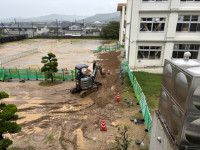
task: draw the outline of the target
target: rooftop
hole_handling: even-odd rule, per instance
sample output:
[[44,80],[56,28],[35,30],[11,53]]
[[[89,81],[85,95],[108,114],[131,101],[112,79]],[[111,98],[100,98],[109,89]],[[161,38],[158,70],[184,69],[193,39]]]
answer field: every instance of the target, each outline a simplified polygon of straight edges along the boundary
[[119,3],[117,9],[117,11],[122,11],[122,7],[124,6],[128,6],[127,5],[126,3]]

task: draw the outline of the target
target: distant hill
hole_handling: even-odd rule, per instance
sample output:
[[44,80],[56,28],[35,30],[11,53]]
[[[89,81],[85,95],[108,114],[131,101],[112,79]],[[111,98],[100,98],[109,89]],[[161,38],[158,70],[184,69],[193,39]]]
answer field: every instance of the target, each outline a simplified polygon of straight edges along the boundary
[[84,19],[85,23],[95,23],[93,22],[98,21],[102,22],[107,23],[111,21],[120,21],[120,13],[119,12],[115,12],[113,13],[101,14],[97,14],[93,16],[89,17],[88,17]]
[[[54,14],[50,14],[52,15],[47,15],[38,17],[30,18],[16,18],[17,21],[22,22],[51,22],[56,20],[57,19],[59,21],[71,21],[71,22],[76,20],[80,20],[86,18],[85,16],[69,15],[64,15]],[[5,22],[14,22],[14,16],[13,18],[1,19],[0,20],[0,21]]]
[[120,13],[116,12],[112,13],[102,14],[97,14],[93,16],[89,17],[84,16],[70,15],[64,15],[54,14],[43,16],[31,18],[12,17],[13,18],[0,19],[0,22],[14,22],[14,20],[15,18],[17,22],[51,22],[56,20],[57,19],[59,21],[69,21],[74,22],[75,20],[81,22],[83,22],[83,18],[86,23],[92,23],[96,21],[104,22],[108,22],[113,20],[115,21],[119,21],[120,17]]

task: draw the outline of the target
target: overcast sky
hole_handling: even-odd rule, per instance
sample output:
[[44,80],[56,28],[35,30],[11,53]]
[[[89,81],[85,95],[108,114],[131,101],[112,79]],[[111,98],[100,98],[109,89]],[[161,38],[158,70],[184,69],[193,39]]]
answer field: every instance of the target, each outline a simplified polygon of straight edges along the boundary
[[52,14],[76,15],[83,16],[91,16],[98,13],[106,13],[115,12],[117,8],[117,4],[120,3],[124,3],[128,0],[0,0],[0,19],[8,18],[13,17],[25,17],[23,18],[35,17]]

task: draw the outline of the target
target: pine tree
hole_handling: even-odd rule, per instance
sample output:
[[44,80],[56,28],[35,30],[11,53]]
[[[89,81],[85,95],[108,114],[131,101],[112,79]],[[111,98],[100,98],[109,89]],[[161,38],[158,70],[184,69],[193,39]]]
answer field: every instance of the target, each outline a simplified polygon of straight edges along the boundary
[[58,71],[57,67],[58,65],[56,55],[52,53],[48,53],[48,56],[46,56],[42,57],[42,61],[41,61],[44,65],[41,69],[42,72],[44,72],[47,79],[51,78],[52,83],[53,81],[53,73],[57,72]]
[[[14,104],[10,104],[6,105],[5,103],[0,103],[0,150],[6,150],[7,147],[12,144],[12,140],[3,137],[3,134],[10,133],[17,133],[21,131],[21,127],[15,122],[12,122],[18,119],[18,115],[14,114],[17,112],[17,108]],[[4,92],[0,92],[0,100],[4,98],[10,97],[9,96],[8,94]]]

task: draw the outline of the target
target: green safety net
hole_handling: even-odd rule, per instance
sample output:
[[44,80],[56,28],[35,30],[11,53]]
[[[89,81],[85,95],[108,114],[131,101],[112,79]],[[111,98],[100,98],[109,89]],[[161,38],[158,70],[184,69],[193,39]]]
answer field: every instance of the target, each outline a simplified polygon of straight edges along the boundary
[[[34,80],[43,80],[47,77],[45,77],[45,73],[43,71],[42,73],[40,69],[9,69],[0,68],[0,81],[5,81],[7,79],[17,79]],[[75,74],[74,70],[69,70],[65,71],[64,69],[61,69],[57,72],[53,74],[53,78],[59,80],[74,80],[75,76]]]
[[145,122],[146,125],[149,132],[149,133],[151,132],[152,118],[150,114],[146,100],[146,98],[143,92],[141,87],[138,82],[136,78],[132,73],[128,64],[126,60],[122,60],[122,62],[121,66],[124,70],[124,71],[128,73],[129,77],[130,80],[133,87],[133,90],[139,102],[141,109]]
[[124,45],[115,45],[113,46],[106,46],[102,47],[104,46],[100,46],[95,50],[91,50],[96,53],[103,51],[117,50],[124,47]]

